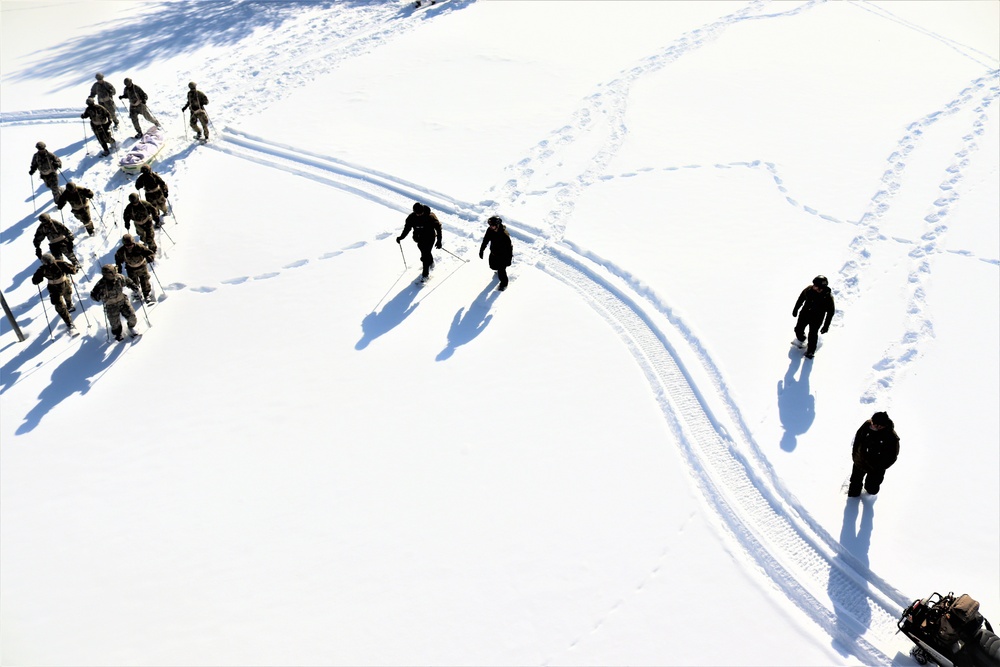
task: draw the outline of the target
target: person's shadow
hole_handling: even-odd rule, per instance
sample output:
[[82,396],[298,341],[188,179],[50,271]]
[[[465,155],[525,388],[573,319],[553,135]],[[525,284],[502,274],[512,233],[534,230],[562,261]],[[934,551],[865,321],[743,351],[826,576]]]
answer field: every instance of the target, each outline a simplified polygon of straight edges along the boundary
[[476,298],[468,308],[462,307],[456,312],[447,336],[447,345],[436,357],[437,361],[445,360],[451,357],[459,346],[467,344],[481,333],[493,318],[489,311],[498,294],[493,288],[492,281]]
[[[809,379],[813,363],[803,363],[803,356],[799,350],[793,348],[789,353],[790,364],[783,379],[777,382],[777,391],[779,418],[785,432],[780,443],[781,449],[788,452],[793,452],[797,444],[797,437],[808,431],[815,418],[815,398],[810,394]],[[801,364],[802,370],[797,380],[794,376]]]
[[[855,498],[847,498],[844,510],[842,527],[839,541],[842,549],[833,560],[828,585],[828,593],[834,609],[835,619],[834,648],[843,655],[854,655],[852,648],[867,629],[872,619],[867,596],[858,590],[857,578],[850,579],[844,574],[845,570],[860,572],[863,576],[869,572],[869,556],[873,527],[875,498]],[[862,517],[858,523],[859,508]]]
[[355,350],[363,350],[374,340],[399,325],[418,306],[413,302],[420,289],[418,285],[408,284],[390,300],[384,304],[381,310],[372,312],[365,316],[361,324],[363,333],[361,338],[355,346]]

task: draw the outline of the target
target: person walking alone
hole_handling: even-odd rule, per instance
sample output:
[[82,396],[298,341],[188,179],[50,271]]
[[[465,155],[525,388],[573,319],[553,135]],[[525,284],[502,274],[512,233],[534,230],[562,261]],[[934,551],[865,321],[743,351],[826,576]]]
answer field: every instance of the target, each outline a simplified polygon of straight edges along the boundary
[[[818,334],[827,334],[835,311],[834,299],[826,277],[818,274],[813,280],[812,284],[803,290],[797,300],[792,312],[793,317],[798,318],[794,331],[796,338],[791,342],[799,348],[805,347],[805,357],[810,360],[814,357],[818,343]],[[808,344],[804,345],[807,337],[805,331],[808,326]]]
[[[209,128],[208,130],[209,119],[205,107],[208,103],[208,98],[204,93],[198,90],[195,82],[188,82],[189,89],[187,93],[187,102],[182,108],[182,112],[190,108],[190,126],[195,132],[195,140],[202,140],[202,129],[204,133],[204,141],[208,141],[209,137]],[[199,121],[201,124],[201,131],[198,126]]]
[[853,466],[848,489],[848,497],[858,497],[863,489],[870,495],[878,494],[887,469],[896,462],[900,449],[900,439],[894,429],[894,424],[886,412],[877,412],[857,430],[854,440],[852,450]]
[[490,252],[488,261],[490,268],[497,272],[499,280],[498,291],[504,291],[508,285],[507,267],[511,265],[513,252],[510,235],[499,216],[492,216],[487,221],[488,229],[484,236],[478,256],[483,259],[485,249],[489,246]]

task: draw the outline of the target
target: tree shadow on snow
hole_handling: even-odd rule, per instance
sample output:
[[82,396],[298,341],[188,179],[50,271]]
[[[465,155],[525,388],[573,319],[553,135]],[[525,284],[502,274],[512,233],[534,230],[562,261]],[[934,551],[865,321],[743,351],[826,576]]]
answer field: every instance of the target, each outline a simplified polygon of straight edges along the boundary
[[89,32],[37,53],[35,59],[22,69],[10,75],[12,81],[43,79],[54,80],[66,77],[67,81],[59,90],[91,83],[95,72],[113,72],[116,79],[125,76],[130,69],[138,69],[160,60],[192,52],[206,46],[225,47],[235,45],[260,29],[277,29],[304,9],[351,5],[364,6],[378,4],[380,0],[283,0],[201,1],[182,0],[175,2],[151,3],[142,13],[92,25]]
[[361,323],[363,333],[362,337],[355,346],[355,350],[363,350],[375,339],[387,333],[401,323],[418,306],[413,302],[420,290],[420,286],[408,283],[405,287],[390,300],[384,304],[381,310],[373,311],[366,316]]
[[[869,552],[873,529],[875,498],[846,498],[840,541],[842,551],[834,558],[827,589],[835,614],[835,629],[833,647],[845,657],[857,654],[853,649],[871,623],[871,610],[868,605],[868,596],[858,589],[854,579],[848,579],[844,571],[857,571],[865,575],[869,570]],[[861,509],[860,524],[857,518]]]
[[[22,423],[15,432],[19,436],[34,430],[41,420],[63,401],[76,393],[86,394],[96,381],[90,379],[101,376],[123,353],[127,344],[113,344],[110,350],[106,350],[106,342],[104,336],[99,334],[93,336],[84,334],[83,339],[74,354],[66,359],[53,371],[50,382],[39,395],[37,404],[26,414]],[[63,333],[60,337],[67,335]]]
[[[783,379],[778,381],[777,390],[779,418],[785,431],[780,444],[782,451],[793,452],[797,444],[797,437],[808,431],[815,418],[815,398],[810,394],[809,379],[813,364],[807,361],[803,363],[804,358],[800,350],[792,349],[789,353],[790,364]],[[802,371],[797,380],[795,374],[802,365]]]
[[498,294],[493,288],[494,280],[482,291],[468,308],[463,307],[456,312],[447,336],[447,345],[436,357],[436,361],[442,361],[451,357],[459,346],[469,343],[481,333],[491,321],[493,316],[489,311]]

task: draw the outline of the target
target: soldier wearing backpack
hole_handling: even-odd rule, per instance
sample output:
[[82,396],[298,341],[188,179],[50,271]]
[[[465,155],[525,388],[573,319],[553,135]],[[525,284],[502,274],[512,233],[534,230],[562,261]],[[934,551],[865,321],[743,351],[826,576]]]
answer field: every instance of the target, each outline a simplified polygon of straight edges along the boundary
[[[208,141],[209,135],[208,125],[209,119],[205,107],[208,103],[208,99],[206,95],[197,89],[195,82],[188,82],[189,89],[187,93],[187,102],[182,108],[182,112],[190,108],[191,112],[190,119],[190,125],[195,132],[195,137],[198,141],[202,139],[202,129],[204,133],[204,141]],[[201,131],[198,126],[199,121],[201,124]]]
[[81,114],[81,118],[89,118],[92,130],[95,136],[103,149],[102,155],[107,156],[110,154],[110,146],[116,142],[111,133],[111,117],[106,108],[95,103],[93,96],[86,99],[87,109]]
[[119,122],[116,105],[113,100],[116,93],[116,88],[110,82],[105,80],[103,73],[97,73],[95,76],[96,81],[92,86],[89,97],[95,97],[97,101],[108,113],[113,122],[114,128],[118,128]]
[[135,189],[140,190],[145,189],[145,200],[150,204],[157,208],[161,215],[168,214],[167,198],[169,195],[169,190],[167,185],[164,180],[147,165],[141,167],[141,173],[135,183]]
[[74,216],[82,223],[89,234],[93,236],[95,232],[89,209],[89,205],[88,201],[94,197],[94,192],[90,189],[77,186],[74,182],[70,181],[66,184],[66,188],[56,202],[57,207],[61,210],[68,202]]
[[34,273],[31,279],[33,284],[39,285],[43,280],[47,280],[47,289],[50,301],[70,332],[75,334],[75,327],[69,313],[76,309],[73,304],[72,289],[72,274],[77,273],[78,267],[65,259],[56,259],[52,253],[45,253],[40,256],[41,265]]
[[38,216],[39,223],[33,238],[36,257],[42,258],[41,241],[48,239],[50,252],[57,256],[63,256],[75,265],[79,266],[79,262],[74,252],[74,236],[66,226],[59,222],[53,220],[48,214],[44,213]]
[[848,497],[858,497],[863,487],[868,494],[875,495],[879,492],[886,470],[896,462],[900,448],[899,444],[900,440],[894,429],[894,424],[886,412],[877,412],[857,430],[852,449],[853,466],[848,489]]
[[36,143],[36,152],[32,158],[29,169],[29,175],[33,175],[37,170],[42,180],[52,193],[54,200],[58,200],[58,198],[62,192],[58,180],[59,168],[61,168],[61,160],[52,153],[47,150],[45,142],[41,141]]
[[142,138],[143,132],[138,120],[140,113],[147,120],[151,122],[159,129],[160,124],[147,108],[146,103],[148,99],[147,95],[139,86],[134,84],[130,78],[124,78],[124,94],[118,97],[121,99],[128,99],[130,105],[129,110],[129,114],[137,133],[134,138]]

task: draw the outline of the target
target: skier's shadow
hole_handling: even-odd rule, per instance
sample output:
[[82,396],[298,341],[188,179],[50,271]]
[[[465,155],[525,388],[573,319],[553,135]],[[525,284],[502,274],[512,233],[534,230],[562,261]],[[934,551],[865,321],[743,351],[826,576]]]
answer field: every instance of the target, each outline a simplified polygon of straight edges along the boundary
[[477,297],[467,309],[463,307],[456,312],[447,336],[447,345],[436,357],[437,361],[445,360],[451,357],[459,346],[469,343],[482,332],[492,319],[493,315],[489,311],[498,294],[493,288],[492,281]]
[[408,284],[390,300],[384,304],[381,310],[372,312],[365,316],[361,324],[363,335],[355,346],[355,350],[363,350],[375,339],[387,333],[401,323],[418,306],[413,302],[421,287],[412,284]]
[[[856,579],[848,580],[845,571],[858,572],[865,576],[869,571],[869,552],[873,530],[874,508],[874,499],[848,498],[844,509],[843,522],[839,541],[843,551],[836,556],[830,569],[830,578],[828,584],[828,593],[834,607],[836,630],[833,645],[838,652],[846,656],[855,654],[852,649],[871,623],[871,611],[868,601],[868,596],[858,592]],[[859,507],[862,511],[859,525],[858,518]]]
[[[783,379],[777,382],[777,391],[779,418],[785,431],[780,444],[782,450],[789,452],[795,451],[798,436],[808,431],[815,418],[815,398],[810,394],[809,379],[813,364],[809,362],[803,363],[803,355],[797,348],[789,351],[790,364]],[[794,377],[801,364],[802,371],[798,379]]]
[[91,378],[100,374],[116,361],[125,349],[124,345],[113,345],[109,353],[105,354],[106,346],[105,338],[99,334],[93,336],[85,334],[79,347],[73,355],[67,358],[53,371],[50,382],[39,395],[37,404],[26,414],[22,423],[15,431],[16,435],[21,435],[32,431],[51,410],[64,400],[76,393],[86,394],[93,385]]

